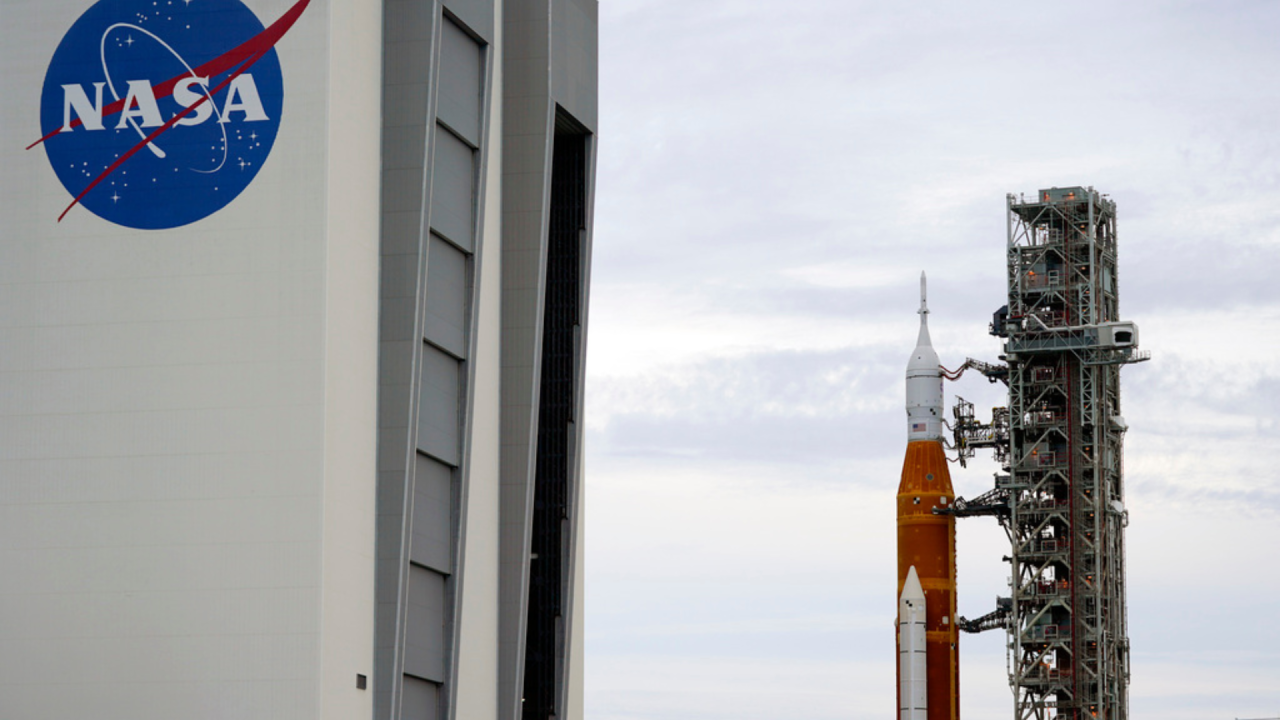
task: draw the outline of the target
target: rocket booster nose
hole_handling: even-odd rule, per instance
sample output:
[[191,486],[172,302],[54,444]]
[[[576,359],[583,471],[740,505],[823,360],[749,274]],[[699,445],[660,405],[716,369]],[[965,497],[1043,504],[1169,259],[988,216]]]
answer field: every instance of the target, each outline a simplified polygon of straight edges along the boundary
[[913,564],[909,569],[905,580],[900,598],[900,602],[913,601],[924,601],[925,597],[915,566]]

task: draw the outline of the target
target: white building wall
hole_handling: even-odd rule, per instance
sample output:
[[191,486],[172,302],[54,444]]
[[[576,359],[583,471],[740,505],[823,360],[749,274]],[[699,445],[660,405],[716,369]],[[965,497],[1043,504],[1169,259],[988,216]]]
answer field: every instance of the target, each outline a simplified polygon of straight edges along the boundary
[[[0,113],[0,428],[0,717],[33,720],[91,717],[102,720],[353,717],[370,705],[369,692],[355,691],[355,672],[371,672],[373,449],[376,358],[376,124],[360,121],[378,113],[378,23],[368,2],[315,0],[277,47],[286,86],[279,139],[256,179],[234,202],[206,219],[172,230],[135,230],[113,225],[78,207],[56,222],[70,199],[41,148],[22,149],[40,134],[39,101],[45,69],[61,38],[91,2],[63,0],[8,0],[0,5]],[[292,0],[248,0],[247,5],[268,25],[294,4]],[[343,53],[340,62],[328,62],[329,45]]]
[[[373,624],[375,597],[377,358],[378,335],[380,126],[375,120],[381,113],[382,17],[380,4],[363,0],[331,0],[328,65],[327,267],[325,373],[325,458],[321,582],[321,669],[319,685],[320,720],[344,720],[372,717]],[[357,688],[357,675],[366,675],[366,689]]]

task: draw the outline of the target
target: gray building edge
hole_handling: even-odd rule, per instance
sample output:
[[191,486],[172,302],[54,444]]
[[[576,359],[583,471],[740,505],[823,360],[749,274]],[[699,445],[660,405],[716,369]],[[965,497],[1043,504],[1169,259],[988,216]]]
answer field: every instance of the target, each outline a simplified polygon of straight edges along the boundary
[[[459,648],[468,641],[458,623],[467,532],[496,532],[499,542],[497,715],[500,719],[565,717],[572,651],[582,646],[572,629],[580,626],[581,581],[582,418],[597,118],[597,3],[593,0],[384,0],[382,213],[379,351],[378,518],[374,704],[377,719],[457,718],[456,688]],[[480,268],[487,259],[501,263],[499,528],[467,528],[473,419]],[[486,197],[490,125],[501,122],[501,199]],[[483,230],[488,202],[500,202],[501,237],[485,236]],[[533,548],[556,544],[554,573],[531,565],[553,559]],[[571,336],[569,357],[553,351]],[[548,471],[547,457],[560,455],[559,470]],[[542,496],[558,487],[561,495],[548,501]],[[547,517],[561,519],[549,533]]]

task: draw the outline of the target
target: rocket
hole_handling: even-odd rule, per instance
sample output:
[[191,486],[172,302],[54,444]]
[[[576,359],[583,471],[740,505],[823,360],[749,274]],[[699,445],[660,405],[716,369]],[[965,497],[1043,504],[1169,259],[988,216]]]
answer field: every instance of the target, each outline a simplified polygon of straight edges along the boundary
[[958,720],[959,714],[958,629],[956,625],[956,596],[955,516],[934,514],[933,509],[950,507],[955,499],[942,443],[943,379],[940,364],[928,333],[926,279],[921,273],[920,333],[906,370],[906,398],[908,441],[897,498],[899,624],[897,635],[898,653],[898,704],[900,720]]

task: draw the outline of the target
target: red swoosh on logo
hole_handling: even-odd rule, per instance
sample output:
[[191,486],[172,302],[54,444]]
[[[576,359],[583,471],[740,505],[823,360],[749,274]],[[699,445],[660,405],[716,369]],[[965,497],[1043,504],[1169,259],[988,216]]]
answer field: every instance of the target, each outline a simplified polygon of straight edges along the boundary
[[[173,127],[176,123],[206,102],[210,96],[215,95],[264,56],[291,28],[312,0],[299,0],[296,4],[262,32],[233,49],[195,68],[195,75],[199,77],[214,77],[232,68],[236,68],[229,76],[197,101],[177,114],[163,125],[157,128],[121,156],[88,185],[59,216],[58,223],[88,193],[146,145]],[[177,82],[192,76],[184,73],[154,87],[156,98],[170,97]],[[123,100],[108,104],[103,110],[104,117],[122,111]],[[28,150],[42,143],[60,132],[59,128],[28,146]],[[74,128],[81,125],[83,121],[78,118],[70,125]]]

